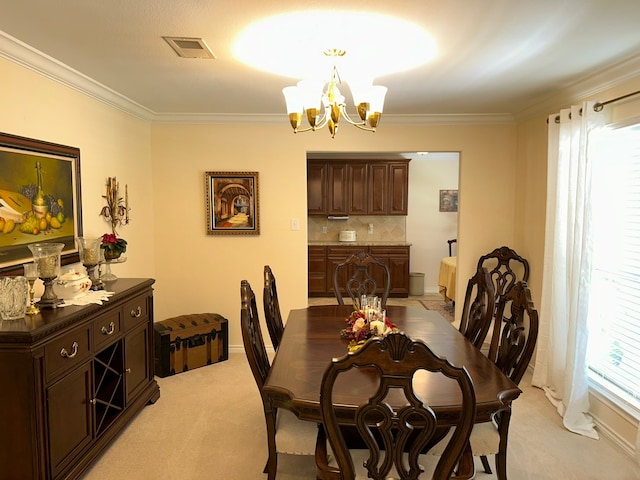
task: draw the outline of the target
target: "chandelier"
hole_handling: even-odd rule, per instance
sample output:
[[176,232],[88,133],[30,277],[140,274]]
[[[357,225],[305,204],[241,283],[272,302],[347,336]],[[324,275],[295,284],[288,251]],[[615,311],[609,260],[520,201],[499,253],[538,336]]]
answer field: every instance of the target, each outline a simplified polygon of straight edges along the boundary
[[[373,86],[371,80],[349,81],[349,86],[358,115],[360,120],[353,120],[346,111],[345,97],[341,94],[338,86],[341,82],[335,62],[329,80],[302,80],[295,86],[285,87],[282,91],[285,98],[289,119],[294,133],[312,131],[322,128],[327,125],[333,139],[336,133],[341,116],[350,124],[367,131],[375,132],[383,110],[384,98],[388,88],[381,86]],[[334,49],[323,52],[325,56],[336,59],[345,56],[346,50]],[[302,116],[305,111],[309,127],[300,129]]]

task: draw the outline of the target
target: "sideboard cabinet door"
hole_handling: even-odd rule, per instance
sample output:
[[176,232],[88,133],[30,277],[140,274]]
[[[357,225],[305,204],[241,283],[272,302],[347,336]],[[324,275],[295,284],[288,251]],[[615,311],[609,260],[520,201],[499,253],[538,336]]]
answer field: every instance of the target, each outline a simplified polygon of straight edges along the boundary
[[49,442],[51,477],[55,478],[69,463],[93,438],[91,392],[91,365],[89,361],[85,364],[46,389],[47,415],[47,427]]

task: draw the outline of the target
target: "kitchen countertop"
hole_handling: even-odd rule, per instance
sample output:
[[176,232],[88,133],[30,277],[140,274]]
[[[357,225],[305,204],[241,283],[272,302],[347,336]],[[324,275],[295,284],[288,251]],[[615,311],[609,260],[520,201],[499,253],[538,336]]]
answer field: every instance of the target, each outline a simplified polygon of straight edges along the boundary
[[336,240],[331,241],[309,241],[307,245],[312,246],[356,246],[354,247],[365,246],[411,246],[411,243],[403,241],[355,241],[343,242]]

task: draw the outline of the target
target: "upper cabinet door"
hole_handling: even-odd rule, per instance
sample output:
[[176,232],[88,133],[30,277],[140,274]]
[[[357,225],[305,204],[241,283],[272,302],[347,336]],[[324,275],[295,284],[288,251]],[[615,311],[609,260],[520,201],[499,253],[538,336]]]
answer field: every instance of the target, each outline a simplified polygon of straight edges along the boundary
[[368,215],[386,215],[388,210],[387,202],[388,196],[388,165],[385,163],[374,163],[369,165],[369,194]]
[[367,163],[347,163],[348,207],[348,214],[353,215],[366,215],[368,211],[367,201],[368,197],[368,186]]
[[393,163],[389,165],[388,177],[389,181],[388,195],[389,193],[388,204],[388,209],[387,213],[390,215],[407,215],[408,209],[408,163]]
[[327,170],[328,182],[327,203],[327,215],[348,215],[348,210],[347,201],[348,197],[347,178],[347,165],[344,163],[328,163]]
[[308,162],[307,171],[307,192],[308,214],[312,215],[316,214],[327,215],[327,197],[326,192],[327,180],[326,163],[322,162]]

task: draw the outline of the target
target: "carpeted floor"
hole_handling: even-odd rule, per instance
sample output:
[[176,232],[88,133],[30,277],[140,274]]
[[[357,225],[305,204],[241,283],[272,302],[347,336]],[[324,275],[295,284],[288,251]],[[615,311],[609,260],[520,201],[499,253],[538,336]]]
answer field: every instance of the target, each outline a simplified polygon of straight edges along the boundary
[[[118,479],[153,480],[194,480],[198,479],[229,480],[265,480],[263,472],[267,453],[265,420],[259,393],[244,354],[230,353],[229,360],[165,378],[158,378],[161,394],[156,404],[147,406],[116,439],[81,479],[86,480],[114,480]],[[541,390],[530,386],[530,375],[526,374],[520,385],[524,392],[514,403],[510,428],[507,466],[510,480],[599,480],[613,478],[628,480],[640,479],[640,467],[605,436],[598,441],[571,433],[562,427],[562,420]],[[313,456],[280,455],[277,480],[315,480],[315,465]],[[496,476],[485,474],[476,458],[478,470],[475,480],[495,480]]]

